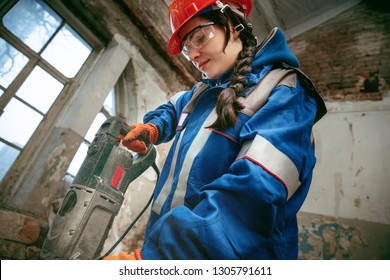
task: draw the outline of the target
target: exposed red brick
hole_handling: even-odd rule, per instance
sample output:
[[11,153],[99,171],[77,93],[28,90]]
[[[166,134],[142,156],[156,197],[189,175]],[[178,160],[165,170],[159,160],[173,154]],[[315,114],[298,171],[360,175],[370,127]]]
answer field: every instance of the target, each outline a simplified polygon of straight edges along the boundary
[[[322,96],[328,101],[382,100],[383,91],[388,89],[390,81],[390,13],[374,8],[364,1],[353,8],[344,12],[321,25],[298,36],[289,41],[292,51],[296,53],[301,65],[301,69],[308,74],[316,84]],[[377,93],[364,92],[364,81],[370,77],[374,72],[378,72],[379,78],[379,89]]]

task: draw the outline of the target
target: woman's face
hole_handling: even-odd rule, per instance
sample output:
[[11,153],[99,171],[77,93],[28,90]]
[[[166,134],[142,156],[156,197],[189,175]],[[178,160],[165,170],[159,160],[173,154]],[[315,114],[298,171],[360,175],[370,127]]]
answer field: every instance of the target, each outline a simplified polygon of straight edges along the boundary
[[[224,72],[233,68],[235,65],[238,55],[242,49],[242,43],[237,33],[231,33],[230,39],[225,49],[225,30],[222,26],[213,25],[213,30],[214,36],[208,40],[208,41],[203,47],[199,49],[192,47],[190,42],[188,49],[187,57],[193,64],[197,68],[209,78],[212,79],[216,78]],[[195,17],[183,26],[179,33],[179,37],[184,38],[184,43],[191,41],[186,38],[191,38],[195,32],[199,32],[200,28],[196,28],[201,25],[210,23],[210,20],[202,17]]]

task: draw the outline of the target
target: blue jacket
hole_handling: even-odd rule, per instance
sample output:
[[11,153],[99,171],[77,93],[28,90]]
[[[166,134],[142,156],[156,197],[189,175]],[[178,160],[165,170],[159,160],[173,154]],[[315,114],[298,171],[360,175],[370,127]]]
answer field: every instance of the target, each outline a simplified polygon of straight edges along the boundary
[[[205,128],[216,119],[215,106],[219,93],[229,85],[232,72],[228,71],[215,80],[203,80],[209,87],[194,101],[194,92],[196,87],[189,91],[176,94],[168,103],[145,115],[144,122],[150,122],[158,127],[159,135],[156,145],[174,139],[159,179],[146,232],[142,255],[144,259],[296,259],[298,254],[298,228],[296,215],[303,203],[308,192],[315,164],[314,143],[312,137],[312,129],[317,111],[316,100],[310,96],[297,78],[294,86],[279,86],[274,89],[263,107],[252,115],[240,111],[236,127],[221,131]],[[298,68],[298,60],[289,49],[283,33],[278,29],[274,29],[254,58],[253,71],[248,78],[250,82],[259,83],[275,64],[282,62]],[[246,94],[250,94],[251,88]]]

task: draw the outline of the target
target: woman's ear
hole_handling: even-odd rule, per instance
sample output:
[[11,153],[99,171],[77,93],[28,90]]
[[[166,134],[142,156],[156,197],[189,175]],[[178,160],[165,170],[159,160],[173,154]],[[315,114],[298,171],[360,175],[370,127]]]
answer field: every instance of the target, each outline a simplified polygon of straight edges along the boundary
[[235,40],[239,39],[240,33],[240,32],[234,30],[234,32],[232,32],[232,36],[233,40]]
[[236,40],[239,38],[240,34],[240,32],[236,31],[232,24],[229,21],[229,27],[231,36],[231,40],[235,41]]

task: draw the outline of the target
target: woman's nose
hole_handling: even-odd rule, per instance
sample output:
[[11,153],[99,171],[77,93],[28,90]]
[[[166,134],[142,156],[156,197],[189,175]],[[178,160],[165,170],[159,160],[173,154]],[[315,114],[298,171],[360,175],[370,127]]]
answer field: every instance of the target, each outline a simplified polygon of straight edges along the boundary
[[189,51],[189,57],[190,61],[195,61],[198,56],[199,58],[200,53],[200,50],[194,48],[190,48]]

